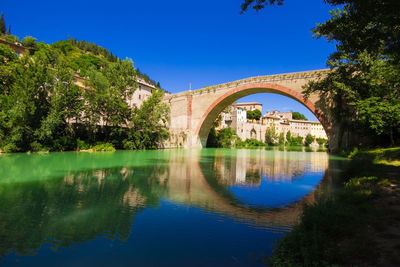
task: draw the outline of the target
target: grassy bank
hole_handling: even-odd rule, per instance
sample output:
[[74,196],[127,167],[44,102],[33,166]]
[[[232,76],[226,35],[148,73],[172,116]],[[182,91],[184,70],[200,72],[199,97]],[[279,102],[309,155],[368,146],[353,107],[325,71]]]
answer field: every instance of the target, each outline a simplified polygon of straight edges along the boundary
[[366,265],[392,266],[400,265],[400,214],[400,148],[380,149],[365,151],[355,151],[348,156],[351,160],[347,177],[354,177],[344,180],[343,189],[334,198],[318,200],[315,204],[305,207],[301,220],[291,233],[279,241],[273,255],[269,260],[269,264],[273,266],[293,266]]

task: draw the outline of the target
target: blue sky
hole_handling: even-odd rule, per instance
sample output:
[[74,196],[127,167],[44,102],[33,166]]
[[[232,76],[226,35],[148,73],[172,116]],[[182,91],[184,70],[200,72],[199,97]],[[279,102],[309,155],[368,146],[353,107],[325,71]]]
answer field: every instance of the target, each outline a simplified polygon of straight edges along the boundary
[[[213,0],[191,1],[186,0],[120,1],[48,1],[43,1],[3,1],[0,11],[4,12],[6,23],[11,25],[11,32],[21,38],[29,35],[48,43],[64,39],[70,35],[76,39],[94,42],[108,49],[121,58],[130,57],[135,62],[135,66],[155,80],[160,82],[163,88],[173,93],[188,90],[190,82],[194,89],[254,76],[325,68],[326,59],[334,49],[334,45],[322,40],[313,39],[310,30],[317,23],[321,23],[329,18],[329,10],[333,8],[324,4],[322,0],[310,0],[306,1],[286,0],[283,7],[269,7],[259,12],[250,10],[243,15],[239,15],[241,0]],[[286,97],[268,94],[251,95],[240,101],[257,101],[263,104],[264,111],[274,109],[300,111],[310,119],[316,119],[304,106]]]

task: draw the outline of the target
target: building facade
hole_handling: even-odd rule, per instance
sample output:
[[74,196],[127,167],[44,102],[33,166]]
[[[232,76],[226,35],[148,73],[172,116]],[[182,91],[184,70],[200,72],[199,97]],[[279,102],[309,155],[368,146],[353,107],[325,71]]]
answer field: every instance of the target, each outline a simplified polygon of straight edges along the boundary
[[[267,112],[261,119],[260,121],[255,121],[247,120],[246,115],[246,111],[256,109],[262,108],[261,104],[257,107],[251,103],[239,103],[232,105],[231,112],[227,113],[222,113],[222,119],[219,129],[230,127],[234,129],[241,140],[252,139],[256,139],[265,142],[265,135],[267,128],[273,127],[278,135],[283,133],[286,139],[287,131],[291,131],[291,136],[295,137],[300,136],[304,138],[309,134],[317,138],[322,138],[327,139],[326,133],[320,122],[316,121],[294,120],[292,118],[292,112],[280,112],[275,110]],[[243,107],[248,107],[247,110]]]

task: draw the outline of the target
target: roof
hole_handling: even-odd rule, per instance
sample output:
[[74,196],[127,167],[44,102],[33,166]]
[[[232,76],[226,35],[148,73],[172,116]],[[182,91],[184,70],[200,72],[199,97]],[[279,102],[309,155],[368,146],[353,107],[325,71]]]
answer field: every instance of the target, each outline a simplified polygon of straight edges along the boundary
[[245,102],[243,103],[236,103],[232,105],[263,105],[261,103],[255,102]]
[[275,116],[269,115],[267,115],[267,114],[262,117],[264,118],[269,118],[276,119],[280,120],[281,119]]
[[295,122],[304,123],[321,124],[319,121],[315,121],[301,120],[290,120],[290,122]]

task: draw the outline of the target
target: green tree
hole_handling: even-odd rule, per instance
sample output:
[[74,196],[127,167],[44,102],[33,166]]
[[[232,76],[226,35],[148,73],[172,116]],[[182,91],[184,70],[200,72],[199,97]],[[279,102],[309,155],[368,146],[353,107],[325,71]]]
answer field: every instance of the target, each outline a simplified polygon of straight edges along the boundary
[[285,136],[283,132],[282,131],[279,135],[278,141],[279,145],[284,145],[285,143]]
[[261,116],[262,115],[260,110],[256,109],[254,110],[253,111],[253,119],[258,120],[256,121],[260,120]]
[[309,146],[315,141],[315,137],[310,134],[307,134],[306,138],[305,136],[304,144],[307,146]]
[[36,44],[37,39],[33,37],[29,36],[27,36],[21,41],[22,45],[28,48],[30,54],[34,54],[38,49],[37,42]]
[[49,110],[46,116],[44,116],[40,123],[40,127],[34,131],[35,138],[40,145],[56,151],[69,150],[73,150],[76,146],[76,140],[75,133],[72,122],[77,122],[83,107],[83,102],[81,89],[77,86],[73,84],[73,72],[68,66],[65,58],[60,57],[52,75],[53,78],[51,88],[49,88],[49,93],[48,100]]
[[6,34],[6,24],[4,20],[4,15],[5,14],[1,13],[0,20],[0,34]]
[[307,118],[302,114],[298,112],[293,112],[292,115],[292,119],[295,120],[307,120]]
[[292,137],[291,136],[291,131],[289,130],[286,134],[286,142],[290,144],[291,142]]
[[291,137],[290,145],[293,146],[302,146],[304,144],[303,141],[304,138],[300,136],[296,136],[298,137]]
[[[378,140],[390,140],[391,145],[395,143],[399,135],[399,124],[390,116],[377,119],[374,113],[379,111],[384,114],[393,113],[399,113],[398,105],[400,97],[399,89],[400,79],[399,73],[400,65],[400,6],[398,1],[392,0],[377,1],[373,0],[325,0],[327,4],[341,7],[331,11],[331,18],[325,22],[317,25],[313,30],[315,38],[323,38],[335,43],[337,51],[330,55],[328,63],[332,71],[324,78],[318,81],[311,82],[305,89],[306,97],[313,93],[319,94],[322,100],[329,102],[331,113],[325,115],[339,127],[338,139],[340,144],[345,132],[367,137],[371,142],[378,142]],[[258,10],[269,4],[282,4],[283,1],[275,0],[268,1],[258,0],[245,0],[242,6],[243,12],[250,6]]]
[[169,113],[169,108],[167,104],[162,102],[164,93],[162,90],[155,90],[149,98],[144,101],[140,109],[135,108],[133,112],[132,119],[129,126],[129,137],[125,142],[124,146],[128,149],[155,149],[161,147],[163,142],[168,136],[167,124]]
[[254,119],[254,112],[250,110],[248,110],[247,109],[246,114],[247,119],[252,120]]
[[316,140],[320,147],[321,146],[322,146],[328,142],[328,140],[324,138],[316,138]]
[[265,143],[267,143],[269,145],[276,145],[278,137],[278,135],[274,126],[270,126],[266,129],[265,138]]
[[284,1],[285,0],[244,0],[244,1],[241,6],[242,13],[246,11],[250,6],[255,10],[257,11],[264,8],[265,6],[269,4],[272,5],[282,5]]
[[230,127],[226,127],[228,128],[221,129],[221,130],[217,132],[217,141],[218,147],[228,148],[234,146],[237,137],[236,132]]

